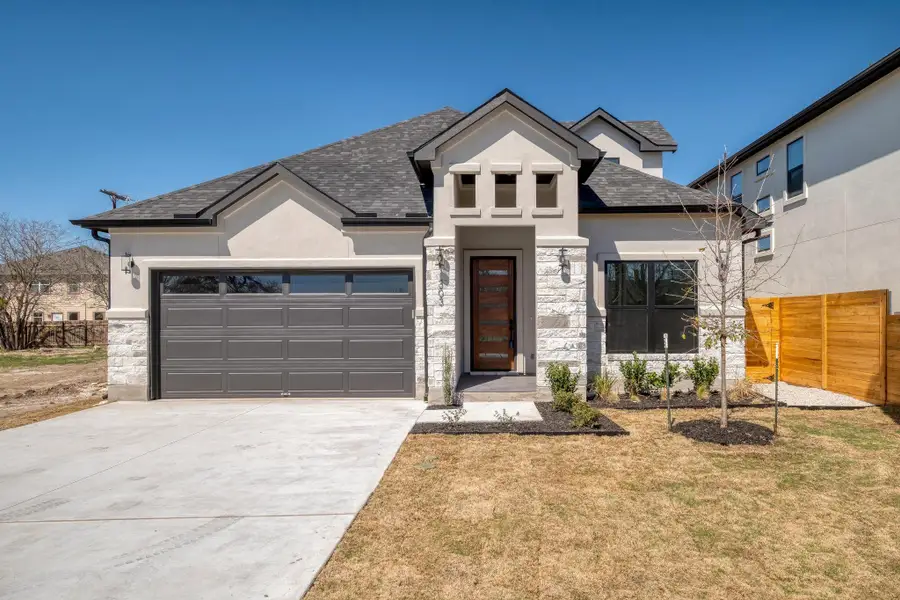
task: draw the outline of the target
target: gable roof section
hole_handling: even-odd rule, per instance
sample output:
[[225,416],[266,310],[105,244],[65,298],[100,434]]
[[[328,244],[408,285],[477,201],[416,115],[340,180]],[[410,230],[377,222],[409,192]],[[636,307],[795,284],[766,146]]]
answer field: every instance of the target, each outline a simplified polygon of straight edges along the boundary
[[198,221],[202,213],[275,166],[279,165],[327,197],[356,214],[356,219],[387,219],[393,222],[411,215],[425,215],[429,209],[430,196],[421,186],[407,156],[408,151],[442,131],[464,115],[453,108],[445,108],[389,126],[275,161],[266,163],[199,184],[157,196],[82,219],[73,220],[72,224],[99,229],[121,226],[203,225]]
[[618,119],[600,107],[599,107],[578,121],[570,125],[571,130],[576,131],[598,118],[603,119],[623,134],[639,143],[641,151],[677,151],[677,144],[667,130],[657,121],[633,121],[625,122]]
[[[900,47],[863,71],[755,140],[726,159],[729,164],[738,164],[821,115],[893,72],[900,66]],[[717,176],[719,168],[718,164],[687,185],[691,187],[698,187],[706,184]]]
[[471,112],[409,153],[410,158],[417,167],[417,172],[421,174],[430,170],[430,162],[436,159],[438,148],[476,125],[494,111],[504,105],[509,105],[530,119],[551,134],[576,150],[576,157],[583,162],[579,172],[583,181],[603,155],[598,148],[526,101],[509,89],[505,89]]

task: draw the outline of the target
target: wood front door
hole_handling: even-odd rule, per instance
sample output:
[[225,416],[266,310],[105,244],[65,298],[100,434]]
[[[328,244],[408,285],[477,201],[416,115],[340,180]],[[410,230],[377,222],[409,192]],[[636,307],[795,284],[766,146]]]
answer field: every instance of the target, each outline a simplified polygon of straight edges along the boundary
[[481,371],[514,371],[516,366],[515,305],[515,261],[511,258],[473,258],[471,271],[472,283],[472,370]]

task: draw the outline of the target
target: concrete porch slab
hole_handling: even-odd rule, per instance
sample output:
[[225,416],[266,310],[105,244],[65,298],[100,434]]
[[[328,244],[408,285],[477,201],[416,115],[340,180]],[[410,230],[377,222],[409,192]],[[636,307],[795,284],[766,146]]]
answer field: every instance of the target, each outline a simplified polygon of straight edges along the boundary
[[[542,417],[533,402],[512,401],[510,402],[483,402],[463,403],[466,414],[462,417],[461,422],[498,422],[495,413],[501,413],[505,410],[507,415],[515,416],[516,421],[543,421]],[[416,422],[423,423],[440,423],[445,422],[443,415],[449,412],[449,410],[425,410]]]

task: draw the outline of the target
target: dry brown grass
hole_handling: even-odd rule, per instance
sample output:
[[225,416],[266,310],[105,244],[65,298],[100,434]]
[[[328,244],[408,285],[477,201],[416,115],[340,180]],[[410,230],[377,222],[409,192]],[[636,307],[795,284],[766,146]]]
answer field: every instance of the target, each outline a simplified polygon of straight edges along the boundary
[[39,409],[21,413],[16,413],[0,416],[0,431],[26,425],[45,420],[65,415],[92,407],[104,402],[100,397],[92,397],[91,398],[81,399],[43,407]]
[[[606,438],[590,436],[570,438],[494,436],[411,436],[404,444],[382,482],[308,593],[307,600],[350,598],[416,599],[625,598],[643,599],[900,598],[900,413],[891,417],[874,408],[855,412],[782,410],[781,436],[773,447],[731,448],[705,446],[665,432],[665,411],[605,411],[633,434],[628,437]],[[771,411],[737,410],[733,416],[770,425]],[[681,410],[675,416],[683,420],[714,415],[714,411]]]

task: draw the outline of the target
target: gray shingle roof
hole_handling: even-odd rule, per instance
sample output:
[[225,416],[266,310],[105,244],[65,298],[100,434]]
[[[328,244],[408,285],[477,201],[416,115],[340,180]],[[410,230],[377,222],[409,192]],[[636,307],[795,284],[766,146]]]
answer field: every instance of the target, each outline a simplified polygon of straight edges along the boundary
[[704,206],[710,204],[714,198],[707,192],[688,188],[663,178],[654,176],[632,168],[606,161],[601,161],[586,182],[580,186],[579,207],[581,212],[600,212],[608,210],[616,210],[642,208],[676,208],[682,206]]
[[677,145],[672,136],[659,121],[651,120],[641,121],[624,121],[624,123],[642,135],[643,135],[655,143],[661,145]]

